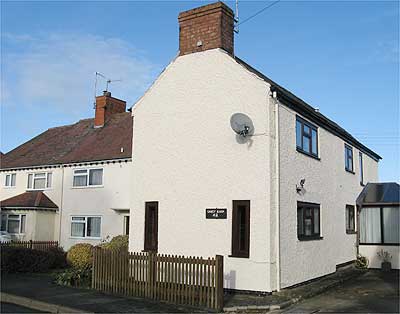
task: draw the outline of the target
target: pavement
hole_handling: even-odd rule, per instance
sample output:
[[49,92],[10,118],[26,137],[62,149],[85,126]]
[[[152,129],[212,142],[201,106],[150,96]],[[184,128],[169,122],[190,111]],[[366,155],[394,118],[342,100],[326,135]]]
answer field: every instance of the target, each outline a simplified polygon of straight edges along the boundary
[[[384,273],[380,271],[362,271],[355,269],[352,265],[339,270],[335,273],[299,286],[265,296],[259,296],[244,294],[226,294],[224,311],[234,313],[263,313],[267,312],[280,313],[302,313],[331,312],[362,312],[399,313],[399,272]],[[6,274],[1,277],[1,301],[41,311],[55,313],[184,313],[207,312],[207,309],[179,305],[139,298],[130,298],[107,295],[96,291],[56,285],[49,274]],[[4,313],[11,313],[6,309],[13,305],[6,305]]]
[[54,313],[190,313],[207,312],[207,309],[177,305],[140,298],[128,298],[108,295],[89,289],[82,289],[64,286],[60,286],[53,283],[53,277],[48,274],[5,274],[1,276],[1,301],[5,303],[11,303],[37,310]]
[[371,270],[366,273],[358,277],[353,280],[347,281],[340,285],[324,293],[291,306],[283,310],[278,310],[275,313],[371,313],[400,313],[399,305],[400,301],[399,294],[399,271],[393,271],[389,273],[385,273],[379,270]]
[[49,312],[45,312],[36,310],[18,305],[10,303],[0,303],[0,312],[3,313],[43,313],[47,313]]

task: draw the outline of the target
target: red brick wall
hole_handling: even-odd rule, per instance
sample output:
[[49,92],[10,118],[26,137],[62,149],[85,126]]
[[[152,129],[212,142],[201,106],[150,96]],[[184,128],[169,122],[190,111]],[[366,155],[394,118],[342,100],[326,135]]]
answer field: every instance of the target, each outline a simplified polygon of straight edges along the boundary
[[[227,6],[221,2],[218,2],[180,13],[178,18],[179,22],[179,45],[180,55],[212,49],[221,48],[227,51],[228,53],[233,54],[234,44],[234,35],[233,31],[234,27],[234,15],[232,10]],[[198,41],[202,41],[202,45],[198,46]]]

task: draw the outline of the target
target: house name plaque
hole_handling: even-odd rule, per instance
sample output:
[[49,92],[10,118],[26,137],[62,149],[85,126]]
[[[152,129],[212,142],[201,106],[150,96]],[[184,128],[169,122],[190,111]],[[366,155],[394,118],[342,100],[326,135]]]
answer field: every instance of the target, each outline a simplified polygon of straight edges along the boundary
[[227,217],[227,209],[225,208],[207,208],[206,211],[206,219],[226,219]]

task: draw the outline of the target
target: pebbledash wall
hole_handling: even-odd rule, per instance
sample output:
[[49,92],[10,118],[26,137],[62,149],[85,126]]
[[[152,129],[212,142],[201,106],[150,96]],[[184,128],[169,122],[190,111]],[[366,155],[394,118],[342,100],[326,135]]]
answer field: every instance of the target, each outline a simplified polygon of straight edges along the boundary
[[[60,209],[55,212],[46,212],[39,210],[17,210],[18,214],[27,214],[26,233],[15,237],[22,240],[53,240],[60,241],[60,245],[67,249],[75,243],[89,243],[96,245],[106,238],[124,234],[124,216],[129,215],[130,171],[131,159],[113,163],[93,163],[72,165],[24,170],[7,170],[3,169],[0,173],[0,199],[3,200],[24,193],[27,189],[28,173],[43,172],[52,172],[52,187],[43,191]],[[71,237],[71,216],[101,216],[101,236],[97,238],[77,238]],[[103,185],[99,187],[89,187],[81,188],[73,187],[73,169],[103,168]],[[16,187],[4,187],[5,177],[9,173],[17,173]]]
[[[356,199],[363,187],[360,183],[359,150],[353,146],[353,156],[354,174],[345,170],[344,146],[345,141],[329,132],[322,127],[318,127],[319,159],[315,159],[296,151],[296,117],[301,115],[280,104],[279,108],[280,134],[280,245],[281,288],[286,287],[334,272],[337,265],[356,259],[356,234],[346,234],[345,209],[347,204],[356,207]],[[320,227],[322,240],[300,241],[297,237],[297,201],[309,202],[320,204]],[[378,162],[363,152],[363,162],[364,182],[378,182]],[[305,179],[304,193],[297,193],[296,188],[301,179]]]
[[[268,112],[268,84],[246,71],[223,50],[217,49],[178,57],[166,69],[151,88],[133,108],[134,123],[132,189],[130,251],[141,251],[144,247],[145,201],[159,201],[158,236],[158,253],[208,257],[219,254],[224,256],[225,288],[270,291],[269,274],[270,257],[269,250],[269,230],[270,226],[268,200],[269,181],[268,158],[270,154]],[[228,257],[231,253],[232,200],[251,200],[250,258],[238,258]],[[257,135],[250,141],[242,142],[230,129],[230,116],[236,112],[244,112],[252,117]],[[206,208],[228,208],[227,219],[206,219]]]
[[[355,175],[346,172],[344,166],[344,141],[319,127],[319,145],[320,161],[296,152],[295,129],[296,114],[283,105],[279,105],[279,163],[280,211],[279,224],[277,218],[277,184],[276,133],[275,128],[276,108],[270,92],[270,85],[247,70],[220,48],[178,57],[169,65],[148,91],[133,108],[134,124],[132,176],[131,224],[130,251],[141,251],[144,247],[145,201],[159,201],[158,234],[158,253],[194,256],[212,256],[219,254],[224,256],[224,287],[231,289],[261,291],[269,292],[277,289],[277,265],[280,265],[280,287],[286,287],[333,272],[336,265],[353,260],[356,256],[356,236],[345,234],[345,204],[355,204],[355,199],[361,190],[358,167],[358,151],[354,148]],[[231,258],[232,200],[250,200],[250,258]],[[297,238],[297,201],[307,201],[321,204],[321,228],[322,240],[300,242]],[[237,112],[243,112],[252,118],[256,135],[244,141],[232,132],[229,122],[231,115]],[[364,154],[364,181],[377,181],[377,163]],[[228,208],[227,219],[214,220],[205,218],[205,208]],[[304,196],[298,196],[296,186],[302,178],[306,179]],[[276,233],[279,225],[279,243],[280,255],[276,254],[278,239]]]

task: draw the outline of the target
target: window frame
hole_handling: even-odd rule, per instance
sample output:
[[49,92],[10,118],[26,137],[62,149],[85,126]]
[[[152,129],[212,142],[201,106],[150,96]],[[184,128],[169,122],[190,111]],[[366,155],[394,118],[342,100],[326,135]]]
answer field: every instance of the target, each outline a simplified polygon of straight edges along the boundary
[[[158,219],[159,219],[159,201],[149,201],[145,203],[145,210],[144,233],[144,247],[143,252],[158,252],[158,231],[159,223]],[[153,210],[154,223],[151,227],[151,216]]]
[[[388,207],[393,207],[389,204],[385,205],[387,206],[373,206],[369,205],[361,208],[360,211],[361,211],[365,208],[373,208],[379,210],[379,214],[380,220],[379,219],[380,231],[380,242],[373,243],[361,242],[361,236],[360,236],[359,237],[359,245],[380,246],[400,246],[400,240],[396,243],[385,243],[384,236],[385,232],[384,231],[384,227],[383,208]],[[361,229],[361,218],[359,221],[359,228]],[[360,230],[359,234],[361,235],[361,230]],[[396,209],[400,211],[400,208]]]
[[[1,217],[1,221],[3,221],[3,216],[7,217],[6,218],[5,223],[5,229],[7,230],[2,230],[0,231],[5,231],[9,233],[11,235],[25,235],[26,233],[26,220],[27,214],[25,213],[18,214],[12,213],[2,213],[0,219]],[[9,232],[9,222],[10,220],[13,221],[18,221],[18,228],[19,232],[17,233],[15,233]],[[10,219],[9,216],[18,216],[18,219],[14,218],[12,218]],[[22,217],[26,217],[24,219],[24,225],[22,225]]]
[[[103,187],[104,185],[104,167],[94,167],[92,168],[77,168],[73,169],[72,178],[72,187],[73,189],[86,188],[96,188]],[[101,170],[102,172],[102,183],[99,185],[90,184],[90,171],[94,171],[95,170]],[[86,185],[74,185],[74,178],[78,176],[86,176]],[[84,174],[75,174],[76,171],[86,171],[86,173]]]
[[[250,200],[232,200],[232,224],[231,247],[231,255],[228,257],[245,258],[249,258],[250,254],[250,232],[251,224],[250,226],[251,220],[250,216],[251,214],[251,205]],[[245,206],[245,228],[244,233],[245,245],[244,249],[240,249],[239,245],[240,237],[240,231],[239,220],[238,216],[239,206]]]
[[[97,240],[101,239],[102,231],[102,216],[98,215],[71,215],[70,218],[70,238],[75,239],[88,239]],[[88,236],[87,237],[87,232],[88,218],[100,218],[100,234],[98,237]],[[84,236],[73,236],[72,233],[72,223],[79,223],[84,224]],[[73,218],[85,218],[85,220],[80,220],[82,221],[77,220],[73,221]]]
[[[345,170],[350,173],[355,174],[354,169],[354,154],[353,147],[350,145],[345,143],[344,145],[345,149]],[[347,162],[349,158],[349,155],[348,157],[347,152],[351,152],[351,168],[352,169],[348,168]]]
[[[28,173],[27,188],[28,191],[38,191],[48,190],[52,188],[53,178],[53,172],[51,171],[42,171],[40,172],[34,172]],[[43,179],[44,178],[45,180],[45,187],[43,188],[35,188],[35,180],[39,179]],[[39,175],[42,175],[40,174],[44,174],[44,177],[35,178]],[[32,176],[32,179],[30,183],[30,180],[30,176]],[[29,185],[31,182],[31,186],[29,186]],[[50,180],[49,179],[50,176]]]
[[[4,184],[4,188],[15,188],[16,186],[16,178],[17,174],[15,173],[6,173],[4,179],[5,179]],[[9,183],[7,186],[7,178],[9,178]],[[14,185],[11,183],[13,183],[13,179],[12,179],[14,176]]]
[[[321,240],[324,238],[321,235],[321,208],[320,204],[314,203],[297,201],[297,237],[299,241]],[[303,227],[305,224],[305,209],[312,209],[312,216],[311,218],[313,231],[311,235],[300,234],[299,231],[299,210],[301,210],[302,214],[302,221]],[[315,226],[315,213],[314,209],[318,209],[318,233],[314,232]]]
[[[299,152],[316,159],[319,159],[319,136],[318,127],[304,119],[299,116],[296,115],[296,121],[295,130],[296,134],[295,139],[296,137],[296,150]],[[300,147],[297,142],[297,123],[300,123],[301,127],[300,130],[301,143]],[[316,138],[315,147],[316,153],[313,153],[313,147],[312,134],[314,130],[316,134]],[[309,141],[309,145],[310,151],[305,150],[304,147],[304,137],[307,137]],[[310,129],[310,133],[309,134],[304,131],[304,126],[306,126]]]
[[[356,232],[356,223],[355,221],[356,217],[355,206],[350,204],[346,204],[345,209],[345,220],[346,234],[355,234]],[[352,212],[353,214],[353,222],[352,226],[349,226],[350,222],[350,220],[348,214],[348,213]]]

